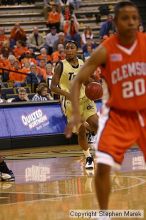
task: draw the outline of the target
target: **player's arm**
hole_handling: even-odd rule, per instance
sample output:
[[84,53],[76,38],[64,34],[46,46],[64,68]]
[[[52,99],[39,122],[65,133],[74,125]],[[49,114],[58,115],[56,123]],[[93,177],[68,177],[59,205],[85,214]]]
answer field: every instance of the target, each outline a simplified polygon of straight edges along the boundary
[[103,46],[99,46],[93,53],[91,56],[85,63],[73,81],[71,88],[71,99],[73,106],[73,111],[79,110],[79,97],[81,85],[87,81],[92,75],[97,68],[97,67],[106,63],[106,58],[107,54],[106,50]]
[[70,92],[71,96],[72,108],[72,119],[67,128],[66,129],[66,137],[70,137],[72,133],[73,127],[76,126],[76,128],[81,121],[81,118],[79,108],[79,99],[80,89],[83,83],[84,84],[89,79],[97,68],[99,66],[106,64],[107,51],[106,50],[103,46],[99,46],[93,53],[89,59],[88,59],[80,70],[76,77],[74,79],[71,88]]
[[70,97],[69,93],[61,89],[60,90],[59,83],[63,69],[63,65],[62,62],[58,62],[56,66],[55,65],[54,74],[52,78],[51,85],[51,91],[57,94],[65,96],[67,99],[70,99]]

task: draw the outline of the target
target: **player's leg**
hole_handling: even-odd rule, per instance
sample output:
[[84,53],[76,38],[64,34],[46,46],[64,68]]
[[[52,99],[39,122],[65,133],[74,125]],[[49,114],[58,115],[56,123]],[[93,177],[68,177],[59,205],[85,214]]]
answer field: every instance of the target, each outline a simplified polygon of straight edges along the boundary
[[[80,113],[81,112],[84,119],[87,123],[86,124],[86,131],[88,130],[93,133],[95,134],[97,133],[98,123],[98,118],[96,106],[94,102],[88,99],[87,98],[81,106],[83,107],[80,109]],[[86,166],[84,167],[89,168],[93,168],[94,166],[93,157],[88,157],[86,156],[86,152],[84,152],[84,153],[86,157]],[[86,142],[88,142],[87,137],[86,135]],[[89,149],[88,147],[88,151],[89,153]]]
[[91,156],[89,148],[87,139],[86,134],[87,130],[86,132],[86,126],[83,124],[82,124],[79,129],[78,132],[78,143],[81,147],[83,150],[83,152],[86,158],[86,163],[85,167],[86,169],[90,169],[94,168],[94,165],[92,156]]
[[99,126],[97,138],[97,144],[98,148],[96,153],[97,157],[97,168],[95,182],[96,191],[100,209],[108,209],[108,204],[110,192],[110,173],[111,167],[119,168],[123,160],[125,151],[130,147],[136,142],[138,136],[137,131],[135,128],[137,123],[137,118],[136,114],[131,114],[124,112],[120,112],[120,113],[112,111],[108,113],[108,111],[107,110],[107,114],[103,115],[100,116],[99,121]]
[[98,163],[96,172],[95,177],[95,185],[96,193],[100,208],[101,209],[105,210],[108,209],[108,203],[110,192],[111,185],[110,182],[110,175],[111,167],[105,164],[99,164]]
[[[137,142],[137,143],[142,151],[144,156],[145,164],[146,162],[146,111],[142,111],[141,117],[143,118],[143,124],[142,126],[139,122],[139,127],[140,133],[139,131],[140,135],[138,139]],[[137,129],[138,131],[138,128]]]
[[[82,147],[83,151],[87,151],[88,149],[88,143],[86,137],[86,126],[83,124],[82,124],[79,129],[78,132],[78,142],[81,147]],[[90,156],[89,154],[88,156]]]
[[89,130],[95,134],[97,133],[98,125],[98,118],[99,118],[96,112],[95,114],[94,114],[87,118],[86,122],[89,124]]
[[87,124],[87,130],[89,131],[88,138],[88,143],[90,143],[94,144],[95,142],[97,132],[98,128],[98,117],[97,113],[92,115],[86,120]]
[[14,175],[12,171],[12,170],[9,169],[7,165],[2,156],[0,156],[0,180],[3,181],[14,181],[15,179]]
[[[94,167],[93,160],[90,153],[87,140],[86,135],[86,127],[84,123],[82,124],[81,124],[77,132],[76,128],[75,130],[74,128],[73,133],[77,133],[78,137],[78,142],[79,146],[83,149],[83,152],[86,158],[86,163],[85,168],[92,168]],[[69,122],[71,118],[72,114],[72,111],[71,102],[67,100],[63,100],[62,103],[62,109],[64,113],[67,118],[68,123]],[[89,164],[88,165],[87,160],[89,160]],[[81,110],[82,112],[82,108],[81,106]]]

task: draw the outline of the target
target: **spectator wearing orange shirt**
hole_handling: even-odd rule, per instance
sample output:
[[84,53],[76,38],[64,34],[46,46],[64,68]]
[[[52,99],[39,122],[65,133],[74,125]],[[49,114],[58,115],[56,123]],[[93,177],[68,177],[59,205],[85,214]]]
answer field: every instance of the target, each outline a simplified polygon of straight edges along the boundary
[[77,42],[78,47],[80,48],[81,46],[81,38],[79,32],[79,24],[75,16],[72,16],[71,20],[69,21],[65,21],[64,28],[64,32],[66,35],[66,40],[72,40],[76,42]]
[[[4,65],[3,62],[2,56],[0,56],[0,68],[4,68],[3,65]],[[0,76],[2,73],[2,69],[0,69]]]
[[20,40],[25,42],[26,40],[26,34],[23,28],[19,26],[21,25],[18,23],[16,23],[14,27],[13,27],[11,31],[10,36],[11,47],[13,48],[16,43],[17,40]]
[[23,72],[20,64],[18,60],[16,60],[15,62],[14,60],[13,67],[10,69],[12,70],[9,74],[9,79],[10,81],[14,81],[14,85],[18,86],[19,83],[20,85],[21,87],[21,83],[23,83],[25,81],[26,75],[20,73],[24,73],[24,70]]
[[54,25],[59,33],[60,28],[60,24],[61,16],[59,12],[57,11],[56,6],[53,6],[52,8],[52,12],[51,10],[48,14],[47,26],[49,26],[49,28],[53,27]]
[[14,62],[17,60],[15,56],[13,55],[9,55],[8,59],[9,63],[9,66],[10,68],[13,67]]
[[24,62],[20,64],[22,64],[22,70],[23,72],[28,73],[30,72],[30,68],[31,64],[27,58],[24,58],[23,61]]
[[47,49],[46,48],[42,48],[40,51],[41,54],[36,58],[40,60],[45,59],[46,61],[47,62],[48,62],[52,60],[51,56],[47,54]]
[[5,32],[4,28],[0,27],[0,49],[2,46],[4,41],[8,40],[8,38],[5,34]]
[[58,44],[58,50],[54,52],[53,51],[52,58],[52,62],[55,63],[56,63],[60,60],[66,59],[65,58],[64,45],[62,44]]
[[0,63],[0,67],[5,69],[1,70],[3,69],[0,70],[0,74],[2,74],[2,80],[3,82],[7,82],[9,78],[9,75],[10,63],[8,59],[8,58],[3,55],[1,55]]
[[7,57],[6,57],[2,55],[1,57],[2,65],[3,63],[3,68],[8,69],[10,68],[10,63]]
[[20,40],[18,40],[17,42],[16,40],[16,45],[14,49],[13,48],[13,52],[17,59],[18,58],[19,59],[22,55],[28,51],[28,48],[26,47],[24,42]]
[[20,60],[23,68],[23,64],[25,61],[26,60],[31,64],[37,64],[37,59],[36,61],[35,55],[32,49],[28,49],[30,50],[26,51],[26,53],[22,55]]
[[47,63],[45,59],[43,59],[39,61],[38,72],[41,76],[42,75],[44,80],[46,80],[46,65]]
[[4,41],[0,50],[0,52],[2,55],[3,56],[7,58],[8,58],[9,55],[13,54],[13,52],[11,48],[10,49],[10,44],[9,40],[5,40],[7,41]]

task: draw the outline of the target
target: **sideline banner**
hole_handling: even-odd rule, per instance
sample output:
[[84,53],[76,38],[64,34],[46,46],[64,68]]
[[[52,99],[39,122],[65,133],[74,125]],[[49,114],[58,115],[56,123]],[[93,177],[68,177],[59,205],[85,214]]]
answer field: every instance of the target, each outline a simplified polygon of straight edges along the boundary
[[6,119],[4,109],[0,109],[0,139],[1,137],[4,138],[9,137],[10,136],[8,128],[8,123]]
[[10,134],[11,137],[20,136],[24,136],[48,134],[59,134],[63,133],[65,128],[66,122],[65,118],[63,115],[59,104],[52,104],[54,105],[42,106],[30,106],[16,107],[4,109],[4,113],[7,121],[8,121],[9,130]]
[[[0,109],[0,138],[10,137],[25,136],[42,135],[63,134],[66,124],[66,119],[63,114],[59,103],[50,103],[47,105],[33,105],[13,106],[8,108],[5,106]],[[97,109],[100,110],[101,108],[101,103],[97,102],[96,105],[97,105]]]

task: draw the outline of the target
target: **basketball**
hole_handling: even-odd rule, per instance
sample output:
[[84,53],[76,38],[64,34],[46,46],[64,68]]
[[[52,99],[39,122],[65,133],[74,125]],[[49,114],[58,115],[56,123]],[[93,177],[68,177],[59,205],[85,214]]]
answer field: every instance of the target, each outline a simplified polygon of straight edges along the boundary
[[103,90],[101,84],[96,82],[92,82],[88,84],[87,85],[85,88],[85,93],[87,97],[88,99],[89,97],[89,99],[94,101],[99,99],[101,98],[103,94]]

